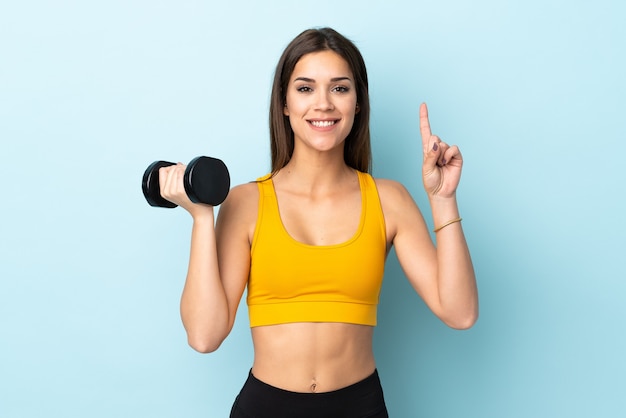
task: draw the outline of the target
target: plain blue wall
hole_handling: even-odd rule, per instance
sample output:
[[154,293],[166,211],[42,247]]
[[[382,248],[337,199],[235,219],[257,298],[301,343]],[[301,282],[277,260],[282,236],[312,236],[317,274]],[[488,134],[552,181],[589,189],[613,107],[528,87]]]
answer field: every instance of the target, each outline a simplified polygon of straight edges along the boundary
[[204,153],[224,159],[236,184],[268,172],[267,109],[273,67],[287,42],[306,27],[331,25],[355,41],[366,58],[370,75],[375,175],[401,180],[412,192],[432,225],[420,178],[421,154],[416,110],[421,101],[429,102],[434,133],[461,146],[466,162],[459,196],[464,225],[475,263],[481,295],[481,318],[473,330],[454,332],[438,322],[409,287],[392,253],[388,263],[374,344],[391,416],[395,417],[623,417],[626,369],[624,236],[626,232],[624,193],[626,65],[626,9],[620,1],[495,0],[258,2],[174,1],[34,1],[3,2],[0,6],[0,193],[0,416],[6,418],[47,417],[225,417],[251,365],[252,351],[244,302],[233,332],[216,354],[200,355],[188,348],[177,310],[188,257],[190,218],[183,212],[148,208],[140,191],[140,178],[147,164],[157,159],[187,160]]

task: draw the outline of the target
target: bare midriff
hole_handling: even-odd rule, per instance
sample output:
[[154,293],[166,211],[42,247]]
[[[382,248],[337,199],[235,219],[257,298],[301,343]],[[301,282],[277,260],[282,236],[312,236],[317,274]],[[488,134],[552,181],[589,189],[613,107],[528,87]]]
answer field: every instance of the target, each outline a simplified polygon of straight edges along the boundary
[[376,370],[372,346],[373,330],[372,326],[341,323],[289,323],[277,325],[254,327],[252,332],[255,354],[252,374],[258,379],[272,386],[293,392],[312,393],[327,392],[343,388],[360,381],[371,375]]

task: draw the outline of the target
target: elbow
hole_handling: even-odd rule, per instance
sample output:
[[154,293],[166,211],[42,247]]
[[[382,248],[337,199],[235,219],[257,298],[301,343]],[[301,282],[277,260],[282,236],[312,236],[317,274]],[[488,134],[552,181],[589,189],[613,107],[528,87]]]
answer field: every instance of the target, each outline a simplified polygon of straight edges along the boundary
[[189,346],[197,352],[203,354],[207,354],[212,353],[217,350],[218,347],[219,349],[219,345],[199,345],[190,343]]
[[188,321],[187,323],[183,318],[183,323],[186,333],[188,345],[197,352],[205,354],[215,352],[221,345],[229,333],[232,326],[218,321],[207,324],[197,324],[199,323]]
[[215,352],[221,345],[225,338],[217,335],[197,334],[187,333],[187,339],[189,346],[197,352],[205,354]]
[[468,319],[451,322],[447,322],[446,324],[451,328],[457,330],[467,330],[473,327],[477,320],[477,318],[470,318],[472,319]]
[[444,323],[449,327],[456,330],[468,330],[474,326],[478,319],[478,310],[474,310],[471,312],[444,319]]
[[205,354],[215,352],[220,346],[222,342],[217,340],[213,341],[208,339],[200,339],[188,337],[188,342],[189,346],[197,352]]

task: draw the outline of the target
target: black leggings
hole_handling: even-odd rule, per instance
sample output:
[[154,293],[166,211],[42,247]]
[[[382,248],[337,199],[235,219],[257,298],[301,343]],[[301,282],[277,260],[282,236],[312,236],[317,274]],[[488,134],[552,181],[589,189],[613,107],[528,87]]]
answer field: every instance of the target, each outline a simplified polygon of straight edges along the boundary
[[237,397],[231,411],[230,418],[356,418],[388,418],[381,385],[377,370],[372,375],[361,381],[347,387],[335,391],[318,393],[305,393],[293,392],[277,388],[260,381],[250,373],[240,393]]

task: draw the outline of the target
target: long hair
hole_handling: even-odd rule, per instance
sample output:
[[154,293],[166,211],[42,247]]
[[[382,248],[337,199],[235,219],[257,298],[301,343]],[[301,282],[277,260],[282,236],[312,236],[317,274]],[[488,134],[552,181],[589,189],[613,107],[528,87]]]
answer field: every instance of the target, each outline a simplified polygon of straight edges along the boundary
[[293,39],[284,51],[276,67],[272,89],[270,105],[270,130],[272,175],[284,167],[291,159],[294,149],[294,134],[288,118],[283,112],[286,101],[286,94],[289,80],[298,61],[306,54],[328,50],[333,51],[342,57],[348,64],[354,76],[359,111],[356,113],[353,126],[345,141],[344,150],[344,160],[347,165],[362,172],[371,172],[371,152],[369,122],[370,111],[367,74],[365,64],[361,54],[355,45],[348,39],[331,28],[307,29]]

